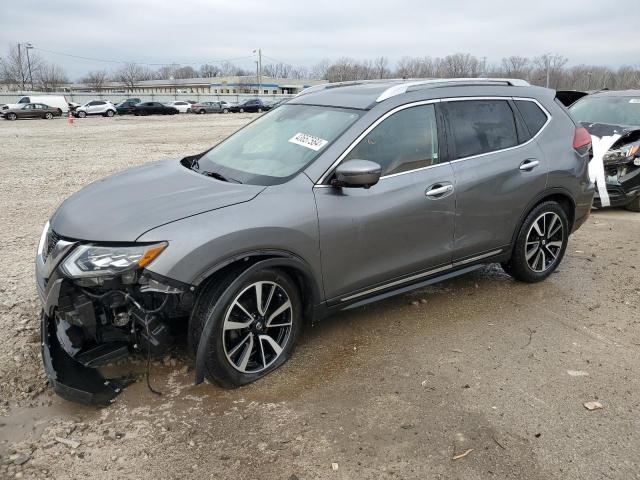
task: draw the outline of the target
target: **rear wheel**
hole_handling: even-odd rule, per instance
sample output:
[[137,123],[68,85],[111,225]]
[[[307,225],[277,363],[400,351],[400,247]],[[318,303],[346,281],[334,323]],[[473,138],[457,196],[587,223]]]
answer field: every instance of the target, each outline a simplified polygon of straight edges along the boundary
[[566,249],[569,232],[567,216],[564,210],[557,202],[549,201],[538,205],[529,213],[521,227],[516,241],[511,259],[502,265],[504,271],[519,281],[531,283],[539,282],[547,278],[557,267],[562,259]]
[[[224,387],[235,387],[250,383],[264,376],[279,367],[289,358],[299,334],[302,321],[302,311],[300,294],[293,280],[285,273],[276,269],[264,269],[254,273],[232,292],[231,298],[220,315],[211,319],[214,323],[205,364],[205,377]],[[196,352],[205,325],[221,296],[237,276],[237,271],[222,281],[213,283],[202,292],[193,311],[189,325],[189,342],[192,352]]]
[[633,212],[640,212],[640,196],[638,196],[628,204],[625,206],[625,210],[626,209]]
[[45,119],[51,119],[53,118],[53,114],[50,112],[46,112],[44,116]]

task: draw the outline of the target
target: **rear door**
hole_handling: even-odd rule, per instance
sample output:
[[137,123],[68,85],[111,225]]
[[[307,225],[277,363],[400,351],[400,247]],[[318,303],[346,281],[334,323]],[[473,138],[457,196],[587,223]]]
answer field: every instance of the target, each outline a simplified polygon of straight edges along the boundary
[[535,140],[526,128],[513,101],[508,98],[485,98],[481,99],[457,99],[441,103],[446,122],[449,145],[455,178],[456,202],[455,240],[453,262],[492,256],[507,248],[527,206],[546,187],[547,173],[546,158]]
[[432,103],[401,107],[374,123],[357,143],[348,149],[342,160],[361,159],[373,161],[382,166],[381,180],[369,189],[355,188],[337,188],[326,185],[315,186],[314,191],[317,205],[325,294],[330,301],[336,302],[353,300],[425,277],[450,265],[453,240],[455,201],[453,170],[449,162],[441,163],[435,107]]

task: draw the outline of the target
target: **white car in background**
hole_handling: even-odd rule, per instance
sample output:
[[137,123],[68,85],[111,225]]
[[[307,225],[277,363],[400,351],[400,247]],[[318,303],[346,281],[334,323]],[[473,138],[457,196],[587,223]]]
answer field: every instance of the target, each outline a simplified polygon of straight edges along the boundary
[[12,108],[19,108],[26,104],[35,103],[45,104],[50,107],[59,109],[61,113],[67,113],[69,110],[68,102],[64,96],[48,95],[32,95],[21,97],[17,103],[13,104],[8,104],[0,106],[0,110],[6,110]]
[[191,105],[189,102],[185,101],[171,101],[164,104],[167,106],[173,107],[177,109],[179,113],[190,113],[191,109]]
[[79,118],[83,118],[89,115],[100,115],[108,117],[112,117],[117,114],[116,108],[110,101],[100,100],[95,100],[88,102],[81,106],[76,108],[72,113],[75,116]]

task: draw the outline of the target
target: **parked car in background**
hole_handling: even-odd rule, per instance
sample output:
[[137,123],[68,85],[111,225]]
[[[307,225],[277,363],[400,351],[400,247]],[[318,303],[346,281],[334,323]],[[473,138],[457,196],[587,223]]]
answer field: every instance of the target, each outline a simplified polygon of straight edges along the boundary
[[265,104],[262,100],[258,99],[251,99],[253,100],[248,100],[233,106],[230,111],[237,113],[250,112],[258,112],[258,113],[269,110],[269,106]]
[[606,141],[606,137],[619,136],[602,157],[604,170],[602,190],[598,187],[594,200],[594,206],[603,207],[603,194],[608,198],[604,203],[614,207],[622,207],[635,212],[640,212],[640,90],[628,90],[626,91],[601,91],[584,97],[572,104],[569,110],[574,119],[585,127],[593,137]]
[[555,91],[508,79],[446,79],[329,84],[310,89],[253,122],[205,152],[183,158],[148,163],[91,184],[64,201],[43,228],[36,256],[36,283],[42,306],[42,360],[55,392],[74,401],[109,403],[123,388],[120,382],[102,377],[95,367],[133,353],[162,356],[184,326],[195,357],[195,383],[208,379],[228,388],[248,384],[275,370],[290,357],[303,326],[337,312],[390,297],[496,263],[517,280],[530,283],[543,281],[558,268],[570,237],[588,218],[594,190],[587,170],[592,137],[555,100]]
[[228,111],[224,112],[223,110],[223,113],[227,113],[231,112],[231,108],[237,103],[228,102],[228,101],[221,100],[220,103],[224,111],[225,108]]
[[69,110],[71,112],[75,111],[77,108],[81,106],[82,105],[76,102],[68,102]]
[[3,110],[0,112],[0,116],[8,120],[24,119],[29,118],[37,118],[50,119],[56,116],[61,116],[60,108],[54,107],[39,103],[32,103],[21,105],[20,106]]
[[229,108],[223,107],[220,101],[206,101],[202,102],[196,103],[191,106],[191,111],[196,114],[213,113],[229,113]]
[[75,117],[82,118],[92,115],[99,115],[107,117],[113,117],[117,112],[116,108],[110,101],[102,100],[94,100],[89,102],[88,102],[81,106],[76,108],[72,113]]
[[165,103],[166,106],[173,107],[177,109],[179,113],[189,113],[191,110],[191,105],[189,102],[185,101],[173,101]]
[[44,104],[51,107],[60,109],[60,113],[67,113],[69,110],[68,102],[64,96],[48,95],[31,95],[21,97],[17,103],[13,104],[7,104],[2,107],[3,110],[7,110],[10,108],[16,108],[28,104],[35,103]]
[[165,105],[159,102],[143,102],[135,105],[131,110],[132,113],[137,116],[140,115],[153,115],[157,114],[162,115],[172,115],[180,113],[177,108]]
[[125,101],[119,103],[115,106],[116,110],[119,115],[124,115],[133,113],[133,108],[138,102],[133,101],[129,100],[125,100]]

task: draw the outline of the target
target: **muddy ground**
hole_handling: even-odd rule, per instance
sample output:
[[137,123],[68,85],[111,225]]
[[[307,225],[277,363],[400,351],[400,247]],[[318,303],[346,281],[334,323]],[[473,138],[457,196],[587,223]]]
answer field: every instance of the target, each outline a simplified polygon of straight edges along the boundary
[[[83,407],[60,400],[48,390],[39,357],[38,304],[34,283],[33,257],[42,226],[65,197],[106,174],[152,160],[197,153],[252,119],[252,114],[75,120],[73,127],[64,120],[0,122],[0,354],[0,478],[155,478],[340,479],[425,478],[640,479],[640,251],[640,215],[624,211],[595,212],[584,227],[572,237],[563,264],[549,280],[537,285],[516,284],[495,265],[461,278],[335,316],[305,332],[291,362],[265,379],[242,389],[223,390],[209,383],[193,387],[190,366],[182,349],[152,367],[151,381],[163,396],[151,394],[142,377],[105,410]],[[122,367],[141,374],[145,369],[136,359]],[[598,400],[604,408],[589,412],[582,404]]]

